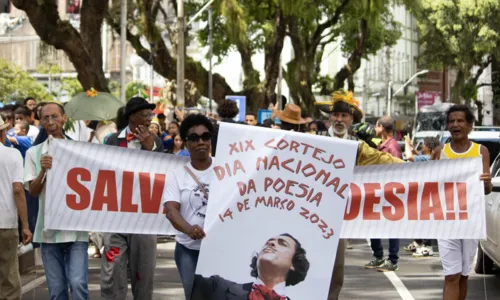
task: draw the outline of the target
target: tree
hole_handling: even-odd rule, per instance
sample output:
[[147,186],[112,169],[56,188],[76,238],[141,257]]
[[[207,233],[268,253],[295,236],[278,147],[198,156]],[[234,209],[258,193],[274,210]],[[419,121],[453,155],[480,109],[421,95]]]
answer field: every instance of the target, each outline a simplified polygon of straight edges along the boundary
[[52,98],[45,89],[44,86],[40,84],[26,72],[18,67],[8,63],[4,60],[0,58],[0,102],[16,101],[21,100],[29,96],[33,97],[39,101],[45,101],[52,100]]
[[[140,57],[153,66],[154,70],[164,78],[172,80],[176,79],[176,58],[174,54],[176,49],[176,35],[178,34],[172,24],[168,24],[169,8],[176,7],[176,2],[173,0],[164,1],[160,0],[138,0],[136,1],[128,0],[127,33],[127,39]],[[208,95],[208,72],[201,64],[186,55],[185,62],[185,78],[196,83],[202,95]],[[223,99],[225,95],[233,92],[223,77],[218,74],[214,74],[213,80],[214,84],[214,98],[218,100]],[[114,1],[112,6],[106,15],[106,20],[117,34],[120,35],[120,2]],[[165,31],[167,35],[162,35]],[[186,14],[189,15],[189,9]]]
[[65,52],[69,59],[73,64],[78,74],[78,78],[85,90],[89,89],[92,87],[100,91],[108,91],[106,81],[102,67],[102,54],[101,31],[102,24],[108,5],[108,0],[87,0],[82,2],[81,13],[81,24],[79,33],[68,21],[61,20],[58,11],[57,0],[31,1],[33,0],[13,0],[12,2],[16,8],[20,9],[26,12],[31,24],[42,41],[53,46],[57,49]]
[[348,62],[335,74],[333,85],[335,90],[343,88],[347,79],[349,91],[355,90],[353,76],[360,67],[362,58],[366,58],[371,54],[375,53],[384,46],[392,46],[400,36],[400,24],[394,21],[388,6],[394,1],[384,0],[363,0],[360,5],[360,1],[338,0],[328,0],[316,1],[313,6],[306,0],[298,1],[293,1],[302,9],[295,9],[302,14],[290,19],[288,31],[294,52],[294,59],[288,63],[284,77],[289,87],[295,103],[299,103],[305,111],[313,112],[315,98],[311,89],[319,79],[320,66],[326,45],[342,38],[340,44],[342,51],[348,58]]
[[[241,57],[245,90],[255,97],[263,93],[258,101],[252,100],[257,107],[265,107],[276,98],[275,90],[279,71],[279,62],[285,37],[290,37],[294,53],[294,58],[284,71],[284,77],[288,84],[294,101],[307,111],[313,111],[314,96],[312,90],[314,85],[322,80],[323,86],[327,78],[319,78],[320,65],[326,45],[343,37],[342,49],[349,57],[349,63],[336,74],[335,89],[343,87],[345,81],[353,76],[359,67],[363,57],[375,52],[384,45],[392,45],[400,36],[399,25],[393,21],[388,6],[394,1],[384,0],[363,0],[361,7],[359,1],[345,0],[281,0],[261,1],[223,0],[214,8],[221,13],[214,21],[214,35],[221,37],[214,42],[214,54],[220,58],[224,56],[231,50],[236,49]],[[265,53],[265,78],[261,81],[251,59],[252,55],[260,51]],[[208,31],[206,30],[199,35],[205,46]],[[349,88],[354,89],[352,80]]]
[[500,50],[497,46],[500,41],[500,21],[498,17],[500,10],[500,1],[480,1],[458,0],[454,1],[438,0],[421,0],[421,6],[417,11],[419,32],[420,36],[421,51],[419,59],[423,67],[436,68],[450,67],[456,69],[458,73],[453,89],[451,98],[452,102],[459,103],[462,99],[469,103],[474,102],[478,107],[480,124],[482,119],[482,103],[477,101],[478,79],[484,71],[494,61],[500,58]]

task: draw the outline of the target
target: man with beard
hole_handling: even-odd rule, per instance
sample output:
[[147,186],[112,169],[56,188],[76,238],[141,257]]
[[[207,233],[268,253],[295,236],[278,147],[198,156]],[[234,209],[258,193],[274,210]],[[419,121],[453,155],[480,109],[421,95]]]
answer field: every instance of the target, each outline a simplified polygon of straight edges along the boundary
[[[353,123],[360,123],[363,117],[363,111],[359,106],[359,102],[353,98],[352,92],[340,90],[333,93],[331,101],[319,102],[314,103],[323,111],[330,114],[331,126],[327,132],[319,133],[321,135],[326,135],[331,137],[351,140],[359,142],[356,163],[357,166],[362,166],[382,164],[402,163],[402,160],[387,153],[380,152],[370,146],[365,142],[350,134],[349,131]],[[339,299],[339,295],[344,281],[345,252],[346,246],[346,240],[340,239],[337,251],[329,294],[328,300],[335,300]]]
[[218,276],[212,276],[209,278],[205,278],[200,275],[196,275],[191,300],[223,300],[227,299],[236,300],[287,300],[286,291],[286,286],[294,286],[303,281],[306,277],[310,266],[306,256],[306,252],[299,241],[290,234],[285,233],[268,239],[258,254],[252,258],[250,266],[251,268],[251,276],[257,279],[252,283],[240,284],[232,282]]

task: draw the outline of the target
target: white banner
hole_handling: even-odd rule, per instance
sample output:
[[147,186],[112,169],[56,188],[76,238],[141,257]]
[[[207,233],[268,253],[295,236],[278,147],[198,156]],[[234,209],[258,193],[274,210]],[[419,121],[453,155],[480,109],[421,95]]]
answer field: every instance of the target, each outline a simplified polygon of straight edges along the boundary
[[161,153],[130,149],[113,146],[54,139],[50,146],[49,153],[53,158],[53,168],[48,173],[47,178],[45,210],[45,225],[46,229],[153,234],[176,234],[175,230],[166,218],[161,204],[165,183],[167,171],[185,164],[190,158]]
[[348,203],[341,235],[342,238],[377,238],[480,239],[486,238],[484,191],[483,183],[479,179],[483,169],[481,157],[480,158],[448,160],[402,164],[382,165],[356,168],[354,182],[351,186],[351,196]]
[[[48,174],[45,208],[46,229],[156,234],[175,234],[176,232],[165,217],[161,201],[167,171],[182,165],[190,158],[117,147],[54,139],[49,153],[53,156],[53,168]],[[339,184],[337,188],[345,198],[334,203],[341,205],[349,198],[341,233],[341,238],[485,238],[485,211],[483,185],[479,178],[482,168],[481,158],[461,160],[448,160],[420,163],[385,165],[355,168],[351,191],[355,196],[349,197],[349,189]],[[294,210],[305,204],[309,205],[317,202],[317,193],[323,188],[324,174],[317,179],[313,174],[306,180],[315,179],[307,187],[288,181],[303,173],[295,174],[286,169],[296,170],[297,166],[290,162],[284,162],[285,154],[299,161],[306,146],[294,144],[293,152],[263,147],[256,148],[259,154],[267,155],[279,151],[276,160],[268,159],[267,164],[274,169],[280,167],[280,179],[285,185],[284,189],[305,188],[306,198],[294,203]],[[248,146],[243,142],[234,146],[233,155],[222,154],[217,160],[225,162],[216,171],[220,175],[223,167],[226,177],[230,178],[226,168],[235,169],[232,157],[236,157],[236,149],[244,149],[238,156],[243,166],[251,162],[257,151],[244,151]],[[335,219],[335,213],[345,208],[338,208],[334,211],[313,205],[309,212],[309,221],[313,213],[317,227],[329,218]],[[281,131],[266,131],[253,127],[250,132],[253,142],[277,135],[279,140],[293,134]],[[282,212],[291,202],[269,202],[269,198],[259,200],[259,207],[269,205]],[[329,144],[334,143],[331,139],[302,135],[298,136],[313,140],[313,145],[321,149],[317,141]],[[333,168],[325,169],[331,174],[329,179],[344,178],[344,171]],[[308,146],[307,153],[328,160],[327,154]],[[254,191],[246,182],[246,191],[249,202],[239,204],[246,211]],[[225,180],[212,183],[219,186],[213,191],[224,191],[228,189]],[[273,186],[278,179],[274,178],[267,190],[273,197],[278,195]],[[231,193],[238,195],[245,186],[230,186]],[[333,152],[341,157],[347,153],[354,155],[355,150],[350,148],[349,152]],[[206,226],[210,228],[217,219],[207,218]],[[336,199],[322,194],[322,203]],[[324,149],[336,149],[340,143],[335,144]],[[306,160],[302,159],[301,171],[306,165]],[[340,183],[331,182],[330,190]],[[312,158],[321,165],[325,162]],[[257,179],[265,182],[267,176]],[[233,214],[240,213],[237,206]]]
[[252,284],[268,280],[275,282],[274,290],[292,299],[326,299],[335,257],[344,211],[348,196],[348,187],[352,179],[357,147],[356,142],[294,132],[280,131],[249,126],[222,123],[220,128],[215,166],[216,179],[212,182],[205,224],[207,236],[203,239],[197,267],[193,299],[224,299],[231,294],[248,295],[252,289]]

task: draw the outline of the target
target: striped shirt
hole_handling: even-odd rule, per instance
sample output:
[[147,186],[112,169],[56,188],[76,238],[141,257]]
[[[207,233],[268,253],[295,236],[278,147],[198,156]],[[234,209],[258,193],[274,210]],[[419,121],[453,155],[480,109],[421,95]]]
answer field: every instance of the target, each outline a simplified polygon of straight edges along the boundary
[[[33,242],[38,243],[60,243],[80,241],[84,242],[88,242],[88,232],[74,231],[49,230],[45,229],[44,221],[45,199],[46,190],[45,184],[39,196],[39,208],[36,226],[33,238]],[[24,180],[25,188],[29,189],[30,182],[37,178],[41,171],[42,170],[40,161],[42,156],[48,153],[50,138],[49,138],[44,142],[29,149],[26,154],[24,174]],[[56,199],[57,202],[65,201],[60,199]]]

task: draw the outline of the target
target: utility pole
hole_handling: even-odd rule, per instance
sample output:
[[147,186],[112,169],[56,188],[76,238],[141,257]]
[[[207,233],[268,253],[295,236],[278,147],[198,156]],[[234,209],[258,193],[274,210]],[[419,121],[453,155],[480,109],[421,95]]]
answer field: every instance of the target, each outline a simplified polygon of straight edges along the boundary
[[184,0],[177,0],[177,28],[178,32],[177,55],[177,106],[184,107],[185,100],[184,73],[185,72],[184,65],[185,54],[184,47]]
[[[368,73],[367,62],[365,59],[365,63],[363,71],[363,88],[362,97],[361,101],[360,106],[361,109],[366,112],[364,105],[366,104],[367,105],[369,100],[368,95]],[[362,121],[364,121],[365,117],[364,115]]]
[[213,86],[213,72],[212,68],[213,48],[213,29],[212,10],[211,5],[208,9],[209,34],[209,72],[208,85],[209,107],[210,112],[212,112]]
[[121,0],[121,17],[120,46],[120,99],[122,103],[126,104],[126,46],[126,42],[127,20],[127,0]]
[[386,69],[386,79],[387,85],[386,106],[386,115],[390,116],[391,114],[390,101],[392,88],[391,67],[391,49],[390,47],[386,47],[386,65],[385,63]]
[[278,109],[281,110],[282,108],[282,82],[283,78],[282,69],[282,61],[281,56],[280,54],[279,65],[279,71],[278,80],[277,95],[277,99]]

